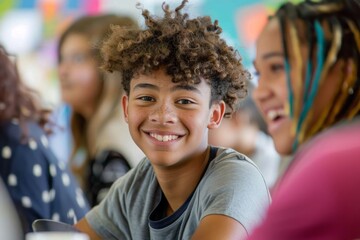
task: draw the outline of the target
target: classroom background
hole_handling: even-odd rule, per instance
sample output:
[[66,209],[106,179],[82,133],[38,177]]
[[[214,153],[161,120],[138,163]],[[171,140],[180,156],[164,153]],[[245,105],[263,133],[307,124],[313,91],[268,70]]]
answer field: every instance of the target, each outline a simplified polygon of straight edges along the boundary
[[[60,97],[56,67],[57,63],[56,48],[59,35],[73,20],[82,15],[92,15],[107,12],[133,16],[142,26],[140,10],[135,7],[137,2],[155,14],[157,13],[155,9],[159,10],[158,5],[162,4],[165,0],[44,0],[0,0],[0,41],[8,50],[12,54],[16,56],[21,76],[27,84],[39,91],[48,106],[56,106],[60,101]],[[210,15],[213,20],[217,19],[223,29],[223,37],[239,51],[246,66],[251,70],[251,63],[254,56],[254,40],[265,22],[267,17],[283,0],[189,0],[187,7],[190,13],[194,15]],[[176,7],[182,0],[169,0],[165,2]]]

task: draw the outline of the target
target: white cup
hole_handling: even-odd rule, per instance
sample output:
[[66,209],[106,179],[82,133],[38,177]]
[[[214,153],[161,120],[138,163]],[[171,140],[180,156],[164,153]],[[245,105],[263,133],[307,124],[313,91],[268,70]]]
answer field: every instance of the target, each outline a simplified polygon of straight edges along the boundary
[[26,240],[90,240],[89,236],[84,233],[70,232],[56,232],[50,231],[52,232],[31,232],[26,234]]

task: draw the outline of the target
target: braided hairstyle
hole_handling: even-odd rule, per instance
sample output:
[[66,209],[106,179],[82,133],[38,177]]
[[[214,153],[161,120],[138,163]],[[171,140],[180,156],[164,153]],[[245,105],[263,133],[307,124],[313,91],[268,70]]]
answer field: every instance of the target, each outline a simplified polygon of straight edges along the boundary
[[[293,132],[295,139],[293,150],[300,144],[321,131],[343,120],[349,120],[360,114],[360,81],[359,77],[360,63],[360,19],[358,15],[360,11],[360,0],[332,0],[314,1],[308,0],[298,4],[286,3],[281,6],[273,17],[279,19],[285,56],[285,66],[287,77],[289,108],[290,115],[293,119]],[[339,61],[344,61],[351,65],[349,74],[343,74],[341,84],[337,88],[337,92],[327,106],[322,111],[319,118],[314,123],[312,118],[313,104],[321,89],[326,83],[328,74],[332,67]],[[308,46],[308,52],[306,57],[301,57],[300,50],[303,42]],[[290,70],[295,71],[291,79]],[[290,56],[292,56],[291,67],[289,62]]]
[[148,10],[141,9],[145,22],[146,28],[142,30],[135,30],[118,26],[113,26],[112,33],[102,46],[102,54],[104,61],[103,68],[108,71],[119,71],[123,76],[122,82],[125,92],[129,95],[130,83],[131,79],[140,74],[148,74],[160,68],[164,68],[167,74],[171,76],[174,83],[187,84],[198,84],[203,78],[211,87],[211,100],[210,104],[214,101],[224,100],[232,110],[237,100],[246,96],[245,82],[250,76],[243,66],[239,54],[220,37],[222,30],[217,21],[212,22],[210,17],[206,16],[193,19],[189,19],[189,15],[180,13],[188,0],[184,0],[173,12],[166,3],[161,6],[165,16],[161,18],[151,16]]

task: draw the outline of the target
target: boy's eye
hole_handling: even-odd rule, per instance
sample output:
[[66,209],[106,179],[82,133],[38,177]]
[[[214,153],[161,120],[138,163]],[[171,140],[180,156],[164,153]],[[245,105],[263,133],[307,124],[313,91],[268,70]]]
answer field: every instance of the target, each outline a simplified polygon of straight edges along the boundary
[[155,99],[149,96],[143,96],[141,97],[137,98],[141,100],[143,101],[150,102],[156,101],[155,100]]
[[193,102],[193,101],[186,99],[181,99],[177,101],[177,103],[182,104],[192,104]]

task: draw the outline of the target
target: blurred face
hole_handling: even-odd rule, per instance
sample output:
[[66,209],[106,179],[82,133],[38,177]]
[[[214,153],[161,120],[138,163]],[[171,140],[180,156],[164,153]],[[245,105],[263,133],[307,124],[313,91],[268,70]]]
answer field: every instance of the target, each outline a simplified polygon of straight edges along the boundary
[[[291,153],[294,140],[294,135],[291,130],[292,125],[292,121],[286,108],[288,101],[288,95],[286,79],[286,72],[284,66],[284,53],[281,42],[281,35],[279,23],[276,19],[272,19],[262,32],[258,39],[256,48],[257,48],[256,58],[254,62],[255,67],[259,75],[258,82],[258,87],[254,90],[253,97],[268,126],[268,130],[274,141],[277,151],[281,154],[285,155]],[[343,62],[338,62],[330,69],[325,81],[327,82],[321,85],[313,104],[310,122],[309,126],[313,126],[320,116],[322,112],[333,100],[340,85],[342,78],[343,66]],[[304,43],[301,47],[301,54],[303,59],[307,59],[306,52],[308,52]],[[290,74],[293,87],[294,81],[298,73],[292,68]],[[289,52],[290,63],[292,63],[292,52]],[[305,69],[302,69],[302,75],[304,75]],[[303,82],[303,79],[298,80]]]
[[285,110],[285,106],[288,100],[287,92],[286,77],[284,66],[284,54],[281,42],[281,35],[278,22],[272,19],[259,36],[256,47],[256,58],[254,62],[255,67],[258,73],[258,85],[253,93],[253,97],[268,126],[268,132],[273,138],[277,151],[282,154],[288,154],[291,152],[291,148],[293,141],[293,137],[290,133],[291,122],[290,118]]
[[123,105],[126,121],[128,122],[131,135],[136,143],[150,160],[155,168],[170,168],[174,166],[190,166],[196,161],[203,161],[206,150],[208,146],[208,129],[216,127],[220,124],[224,112],[225,106],[223,102],[209,106],[211,89],[209,85],[204,81],[197,85],[182,86],[171,81],[171,77],[166,74],[163,70],[159,70],[147,75],[141,75],[131,80],[130,87],[130,95],[123,97]]
[[97,63],[91,55],[91,46],[88,40],[85,36],[78,34],[70,34],[64,41],[60,51],[61,59],[59,66],[59,74],[61,90],[62,100],[70,105],[73,109],[75,111],[81,114],[85,117],[89,117],[93,113],[99,97],[101,89],[101,80],[99,76],[98,67]]

